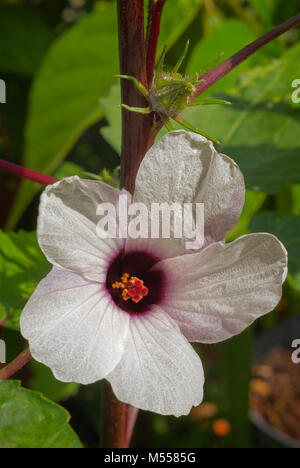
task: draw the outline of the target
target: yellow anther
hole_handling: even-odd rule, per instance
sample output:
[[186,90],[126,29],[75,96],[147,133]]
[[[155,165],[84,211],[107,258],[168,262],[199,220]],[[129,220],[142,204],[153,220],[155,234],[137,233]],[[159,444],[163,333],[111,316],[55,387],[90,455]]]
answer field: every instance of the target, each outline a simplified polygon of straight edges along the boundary
[[130,299],[136,303],[140,302],[144,297],[148,295],[148,288],[144,286],[144,281],[138,278],[139,277],[132,276],[128,273],[124,273],[121,278],[121,282],[117,281],[112,284],[112,289],[122,289],[122,297],[124,301],[128,301]]
[[127,273],[123,274],[123,276],[121,277],[121,281],[124,283],[126,283],[128,280],[130,275]]
[[123,300],[127,301],[128,300],[132,297],[130,296],[127,289],[124,289],[122,293],[122,296]]

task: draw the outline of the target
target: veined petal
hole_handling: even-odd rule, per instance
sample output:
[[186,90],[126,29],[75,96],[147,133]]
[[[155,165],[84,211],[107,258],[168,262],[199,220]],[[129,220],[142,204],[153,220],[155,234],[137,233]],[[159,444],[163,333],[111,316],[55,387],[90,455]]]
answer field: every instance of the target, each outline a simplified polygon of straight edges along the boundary
[[21,318],[21,333],[29,341],[31,353],[35,359],[51,368],[56,378],[64,382],[75,382],[83,384],[93,383],[103,378],[112,371],[121,358],[124,350],[124,342],[129,326],[129,315],[119,310],[99,283],[90,283],[80,276],[68,271],[54,268],[47,277],[41,282],[23,310]]
[[[108,263],[124,245],[124,241],[117,238],[111,239],[103,239],[98,236],[96,228],[100,217],[97,213],[97,206],[104,202],[116,206],[121,192],[100,181],[84,180],[74,176],[47,187],[41,197],[38,224],[38,239],[40,246],[48,260],[55,266],[61,267],[80,274],[93,281],[105,282]],[[115,218],[112,222],[116,222]]]
[[282,293],[282,284],[286,277],[287,267],[287,254],[286,249],[274,235],[261,233],[246,235],[229,244],[221,242],[212,245],[198,253],[165,260],[153,268],[162,268],[169,279],[169,286],[165,303],[163,307],[178,324],[189,341],[196,341],[204,343],[213,343],[225,340],[241,332],[259,317],[273,310],[280,300]]
[[203,398],[203,390],[204,378],[202,365],[199,357],[182,334],[174,321],[157,306],[153,311],[145,315],[131,318],[129,332],[126,339],[125,350],[123,357],[112,373],[107,378],[111,384],[114,392],[118,399],[135,407],[165,415],[171,414],[177,416],[188,414],[192,407],[200,404]]
[[[205,223],[205,245],[224,239],[226,235],[236,224],[240,216],[244,202],[245,192],[245,186],[243,176],[238,166],[227,156],[217,153],[212,143],[198,134],[181,130],[170,132],[153,145],[142,162],[137,175],[134,197],[134,202],[141,202],[147,205],[150,210],[151,203],[178,203],[182,205],[186,203],[204,203]],[[185,250],[185,243],[181,240],[175,239],[172,244],[173,250],[169,246],[167,256],[178,255]],[[159,244],[159,241],[151,240],[152,243]]]

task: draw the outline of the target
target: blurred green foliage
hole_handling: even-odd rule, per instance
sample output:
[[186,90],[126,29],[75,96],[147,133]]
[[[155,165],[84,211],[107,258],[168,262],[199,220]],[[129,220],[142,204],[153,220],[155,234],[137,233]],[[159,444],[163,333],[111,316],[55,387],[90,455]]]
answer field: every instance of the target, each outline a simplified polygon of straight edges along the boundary
[[[2,0],[0,6],[0,77],[7,83],[7,105],[0,105],[0,157],[59,178],[75,174],[82,175],[91,171],[113,185],[117,185],[121,134],[120,92],[118,82],[113,76],[118,70],[118,47],[115,0]],[[300,106],[291,102],[292,81],[300,77],[299,27],[287,33],[256,54],[208,90],[204,94],[232,101],[232,107],[213,106],[187,109],[184,117],[196,126],[220,139],[222,143],[219,149],[236,160],[244,172],[247,188],[246,201],[240,221],[234,231],[228,235],[228,241],[250,232],[265,231],[276,234],[286,246],[290,259],[288,280],[285,289],[286,309],[272,316],[279,322],[287,315],[300,310],[300,131]],[[135,446],[160,447],[244,447],[252,444],[248,414],[248,397],[253,341],[259,325],[221,346],[198,348],[206,368],[206,401],[215,403],[216,411],[209,417],[186,417],[178,420],[145,413],[140,415],[134,441]],[[166,42],[168,47],[167,62],[170,67],[175,64],[187,40],[191,39],[191,47],[184,64],[187,73],[203,73],[268,30],[299,11],[299,0],[171,0],[167,0],[162,22],[159,51]],[[20,183],[14,178],[0,173],[1,228],[24,229],[14,233],[0,232],[0,320],[5,328],[4,336],[16,350],[25,348],[18,332],[18,319],[23,306],[39,280],[46,275],[50,268],[40,252],[33,231],[36,224],[38,186],[28,181]],[[0,447],[6,447],[8,435],[12,446],[81,446],[67,423],[68,417],[65,411],[39,395],[20,388],[16,382],[0,383],[0,404],[5,402],[8,415],[0,420]],[[34,362],[20,376],[25,387],[40,391],[53,400],[63,402],[73,416],[72,422],[85,446],[97,445],[100,388],[58,383],[44,366]],[[219,438],[213,433],[212,424],[215,417],[227,418],[233,429],[227,438]],[[18,407],[25,404],[23,419],[19,419]],[[53,433],[61,435],[58,442]]]

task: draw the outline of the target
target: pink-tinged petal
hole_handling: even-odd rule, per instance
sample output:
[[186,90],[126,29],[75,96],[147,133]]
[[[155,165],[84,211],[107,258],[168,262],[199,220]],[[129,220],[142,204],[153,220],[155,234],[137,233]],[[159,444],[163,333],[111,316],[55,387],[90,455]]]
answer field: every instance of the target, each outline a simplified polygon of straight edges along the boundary
[[113,303],[107,293],[100,284],[87,281],[79,275],[63,270],[53,268],[49,275],[41,282],[27,304],[21,316],[21,333],[29,342],[31,353],[36,360],[51,368],[56,378],[64,382],[75,382],[83,384],[93,383],[103,378],[114,369],[121,358],[124,351],[124,342],[129,326],[129,315],[119,310]]
[[48,260],[55,266],[61,267],[80,274],[91,280],[105,282],[108,263],[124,245],[124,241],[117,239],[103,239],[97,235],[97,224],[101,218],[97,213],[97,206],[102,203],[110,203],[114,206],[118,203],[120,192],[100,181],[84,180],[74,176],[47,187],[41,198],[38,222],[38,239],[40,246]]
[[169,278],[169,286],[166,294],[167,298],[163,307],[178,324],[189,341],[196,341],[204,343],[213,343],[225,340],[241,332],[259,317],[273,310],[280,300],[282,293],[282,284],[286,277],[287,265],[287,254],[286,250],[279,240],[272,235],[263,233],[246,235],[228,245],[221,242],[212,245],[198,253],[165,260],[154,267],[165,271],[165,275]]
[[204,378],[202,365],[200,359],[186,339],[181,333],[175,322],[164,312],[156,306],[153,311],[144,315],[131,318],[129,332],[126,339],[125,350],[123,357],[112,373],[107,378],[110,382],[117,397],[121,401],[132,405],[138,408],[166,415],[180,416],[189,413],[192,407],[200,404],[203,398],[203,390]]
[[[245,192],[245,186],[243,176],[238,166],[227,156],[217,153],[212,143],[197,134],[180,130],[174,132],[170,132],[153,145],[142,162],[137,175],[134,197],[134,202],[141,202],[150,208],[152,203],[178,203],[182,205],[186,203],[204,203],[205,227],[205,245],[225,239],[226,234],[234,228],[240,216],[244,202]],[[163,239],[159,240],[152,239],[149,245],[153,248],[152,253],[156,248],[159,256],[164,252],[164,258],[175,256],[185,252],[185,242],[181,239],[175,239],[171,242]]]

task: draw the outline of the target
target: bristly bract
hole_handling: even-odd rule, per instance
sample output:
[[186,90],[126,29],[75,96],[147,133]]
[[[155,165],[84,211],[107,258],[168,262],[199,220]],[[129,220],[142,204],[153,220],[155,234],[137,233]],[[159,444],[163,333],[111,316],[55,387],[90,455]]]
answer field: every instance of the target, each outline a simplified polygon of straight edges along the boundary
[[185,128],[199,134],[216,143],[220,143],[217,139],[210,136],[186,121],[180,116],[180,112],[189,106],[194,106],[216,104],[223,104],[230,105],[231,103],[227,101],[216,99],[199,99],[192,101],[197,89],[197,86],[200,82],[198,74],[191,76],[185,76],[178,72],[186,56],[189,45],[188,40],[183,54],[175,66],[171,71],[164,70],[164,64],[167,48],[165,46],[156,67],[152,84],[149,90],[135,78],[127,75],[117,75],[117,77],[133,81],[136,87],[148,102],[148,106],[144,108],[136,107],[132,107],[122,103],[122,107],[130,111],[145,114],[155,113],[166,126],[169,131],[173,130],[171,120],[175,121]]

